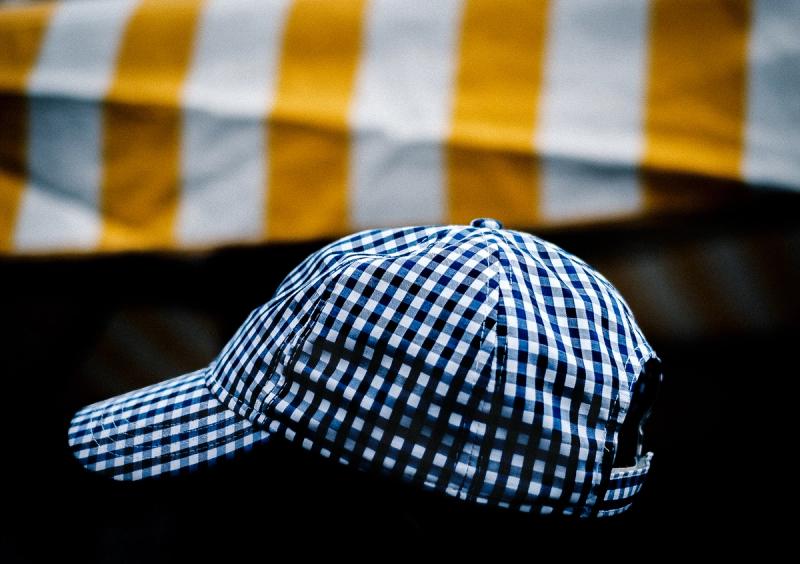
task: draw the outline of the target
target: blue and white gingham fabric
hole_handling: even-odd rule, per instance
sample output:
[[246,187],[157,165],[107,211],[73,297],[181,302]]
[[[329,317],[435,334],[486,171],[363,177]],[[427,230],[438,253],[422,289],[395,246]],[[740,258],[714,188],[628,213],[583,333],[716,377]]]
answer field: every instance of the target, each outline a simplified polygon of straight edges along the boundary
[[[612,468],[618,429],[628,409],[633,384],[654,352],[638,327],[627,304],[609,282],[580,259],[530,234],[486,226],[434,226],[364,231],[335,242],[310,256],[288,275],[269,302],[253,311],[208,369],[87,407],[74,417],[69,440],[78,459],[88,468],[121,479],[135,479],[192,468],[280,435],[311,451],[363,470],[376,470],[464,500],[532,512],[582,516],[610,515],[626,508],[618,500],[632,498],[641,481],[626,483]],[[649,467],[649,455],[635,477],[643,478]],[[616,500],[611,510],[604,507],[610,496]]]
[[652,457],[652,452],[640,458],[635,466],[627,468],[613,469],[605,492],[604,499],[598,506],[597,516],[602,517],[620,514],[629,508],[642,486],[649,470]]
[[121,479],[135,480],[194,466],[250,448],[255,444],[267,440],[271,435],[224,408],[210,392],[205,384],[207,370],[201,370],[88,406],[74,416],[69,434],[69,440],[75,455],[89,469]]

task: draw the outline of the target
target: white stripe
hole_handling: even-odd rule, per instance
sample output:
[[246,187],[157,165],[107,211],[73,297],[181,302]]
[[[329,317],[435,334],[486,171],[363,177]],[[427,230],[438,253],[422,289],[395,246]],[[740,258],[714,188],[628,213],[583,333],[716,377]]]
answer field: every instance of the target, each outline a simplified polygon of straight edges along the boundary
[[747,180],[759,184],[780,186],[787,188],[800,189],[800,2],[770,2],[761,0],[753,4],[754,13],[750,39],[749,66],[748,117],[744,171]]
[[610,1],[580,0],[567,2],[555,1],[552,5],[544,82],[535,144],[544,157],[542,164],[541,208],[544,217],[550,219],[574,219],[600,217],[636,211],[642,203],[635,169],[643,148],[642,118],[644,95],[647,34],[647,3],[636,0]]
[[366,25],[365,42],[351,114],[351,125],[356,132],[351,165],[352,179],[350,195],[351,224],[357,228],[388,225],[435,223],[444,219],[444,182],[442,140],[445,135],[450,113],[451,92],[461,8],[459,0],[429,1],[377,0],[370,5]]
[[177,224],[177,239],[182,245],[258,239],[265,230],[266,188],[266,146],[265,117],[273,101],[280,40],[289,0],[213,0],[206,6],[198,34],[192,67],[183,94],[184,117],[182,153],[182,192]]
[[20,213],[15,235],[15,246],[22,250],[45,250],[61,248],[93,248],[100,236],[101,220],[98,205],[101,172],[102,100],[111,82],[116,54],[124,25],[137,3],[133,0],[107,0],[103,2],[73,2],[60,4],[56,9],[48,29],[36,67],[32,74],[29,88],[30,104],[28,159],[29,179],[22,198]]

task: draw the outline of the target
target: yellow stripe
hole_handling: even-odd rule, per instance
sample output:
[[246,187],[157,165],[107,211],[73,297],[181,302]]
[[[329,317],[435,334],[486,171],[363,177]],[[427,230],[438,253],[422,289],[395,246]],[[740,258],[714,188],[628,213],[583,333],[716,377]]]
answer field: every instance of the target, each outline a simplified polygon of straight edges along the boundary
[[22,194],[27,181],[28,105],[26,90],[29,77],[36,63],[49,21],[55,7],[53,3],[19,7],[7,7],[0,9],[0,251],[11,251],[15,226]]
[[751,9],[748,1],[703,0],[684,2],[669,0],[653,0],[651,9],[649,61],[645,124],[644,184],[648,207],[655,208],[695,206],[694,197],[701,197],[707,203],[706,195],[698,196],[698,191],[705,191],[712,200],[723,193],[713,188],[728,188],[741,179],[746,101],[747,46]]
[[341,234],[349,228],[347,199],[350,137],[347,120],[354,87],[355,74],[360,53],[365,1],[321,2],[310,0],[298,0],[291,8],[284,34],[275,101],[270,120],[268,163],[267,234],[270,239],[301,239]]
[[180,94],[190,61],[195,31],[203,4],[202,0],[173,0],[167,4],[161,0],[144,0],[137,8],[127,26],[120,47],[115,74],[104,107],[103,172],[101,202],[104,222],[101,247],[112,250],[168,247],[174,243],[174,229],[179,193],[179,166],[181,125]]
[[502,220],[508,226],[530,226],[537,218],[538,167],[533,141],[542,76],[547,18],[547,1],[482,0],[469,0],[466,5],[462,27],[453,115],[447,150],[449,221],[464,224],[474,217],[489,216]]

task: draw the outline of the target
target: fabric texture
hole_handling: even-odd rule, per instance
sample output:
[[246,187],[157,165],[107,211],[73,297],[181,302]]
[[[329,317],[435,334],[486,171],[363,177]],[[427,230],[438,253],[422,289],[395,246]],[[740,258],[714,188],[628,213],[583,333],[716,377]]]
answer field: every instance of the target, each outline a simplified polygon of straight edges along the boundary
[[630,404],[631,390],[646,361],[655,357],[625,301],[608,281],[580,259],[535,236],[511,230],[470,226],[426,226],[361,232],[335,242],[308,257],[286,277],[269,302],[254,310],[208,369],[86,408],[77,414],[69,436],[77,457],[89,468],[125,480],[190,468],[278,435],[320,455],[362,470],[378,471],[463,500],[526,511],[588,517],[609,492],[633,487],[611,473],[618,428]]
[[136,480],[166,473],[173,473],[230,455],[237,451],[250,449],[254,444],[267,441],[269,434],[225,409],[209,391],[205,384],[206,370],[201,370],[82,408],[73,419],[69,433],[69,441],[75,454],[88,469],[121,480]]
[[598,516],[605,517],[620,514],[629,508],[643,485],[649,469],[652,458],[652,453],[648,453],[639,460],[636,466],[613,470],[609,481],[603,501],[598,508]]
[[513,0],[340,0],[334,3],[303,0],[74,0],[67,2],[4,2],[0,11],[0,254],[87,253],[214,248],[231,244],[329,239],[370,227],[464,222],[478,215],[497,215],[514,228],[585,225],[718,208],[765,187],[797,193],[800,185],[800,3],[702,0],[690,2],[611,0],[572,2]]

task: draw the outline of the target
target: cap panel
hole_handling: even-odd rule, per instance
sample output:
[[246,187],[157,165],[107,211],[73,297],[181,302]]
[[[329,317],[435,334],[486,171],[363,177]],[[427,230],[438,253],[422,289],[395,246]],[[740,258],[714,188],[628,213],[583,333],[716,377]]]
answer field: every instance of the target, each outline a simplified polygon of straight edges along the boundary
[[607,434],[615,432],[620,405],[629,401],[629,391],[636,376],[629,360],[634,351],[641,351],[648,346],[624,302],[611,284],[584,262],[556,246],[528,234],[505,230],[497,233],[510,282],[501,291],[501,303],[508,314],[508,354],[506,384],[506,410],[513,419],[525,421],[516,440],[520,444],[508,446],[505,463],[498,463],[498,472],[516,476],[529,484],[528,499],[521,497],[518,489],[510,504],[520,507],[533,500],[547,511],[587,516],[604,493],[605,450],[615,444]]
[[263,420],[264,402],[274,388],[282,385],[278,364],[284,351],[307,323],[335,274],[349,263],[363,255],[401,253],[418,248],[443,228],[414,227],[405,229],[365,231],[339,240],[310,255],[285,278],[270,301],[252,312],[211,365],[210,387],[223,404],[251,421]]
[[590,342],[590,335],[585,334],[581,314],[588,308],[568,277],[574,266],[550,255],[552,248],[536,248],[535,253],[523,252],[504,237],[491,234],[485,238],[499,266],[498,355],[502,357],[498,369],[492,421],[487,430],[484,476],[476,493],[477,501],[542,513],[581,514],[588,511],[594,480],[600,481],[601,454],[605,438],[600,418],[608,415],[612,387],[603,375],[612,369],[595,366],[580,348]]
[[337,273],[317,316],[310,321],[296,347],[285,350],[285,365],[279,368],[288,382],[268,405],[267,418],[281,421],[287,437],[318,453],[361,468],[378,468],[429,488],[464,498],[476,471],[493,382],[497,293],[491,290],[487,268],[488,253],[482,241],[459,234],[454,240],[449,232],[407,255],[362,255]]
[[269,433],[232,413],[219,403],[205,385],[206,371],[200,370],[88,406],[76,413],[72,420],[68,434],[70,446],[76,458],[88,469],[121,480],[133,480],[186,470],[241,450],[247,450],[255,444],[269,440]]

